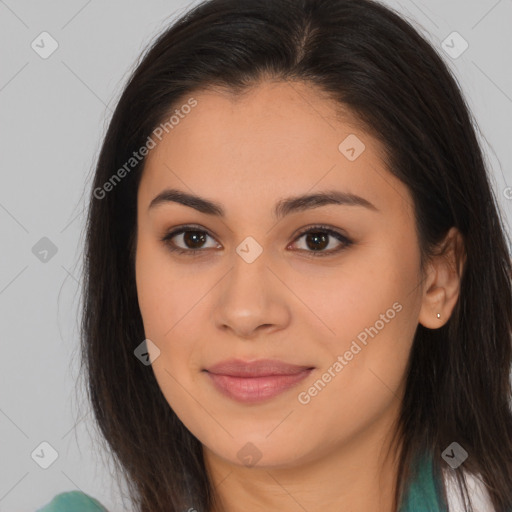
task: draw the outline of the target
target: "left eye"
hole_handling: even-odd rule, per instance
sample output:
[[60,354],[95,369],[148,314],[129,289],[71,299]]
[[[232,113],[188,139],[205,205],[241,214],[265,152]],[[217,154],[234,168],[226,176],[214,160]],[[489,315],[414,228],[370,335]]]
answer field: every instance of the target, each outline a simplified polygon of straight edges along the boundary
[[[350,246],[353,242],[345,236],[338,232],[326,226],[314,226],[300,233],[295,241],[299,240],[304,237],[307,249],[298,249],[308,253],[312,256],[326,256],[330,254],[336,253]],[[214,238],[207,231],[191,226],[185,226],[167,234],[161,239],[168,247],[171,251],[191,256],[198,255],[205,250],[202,247],[208,237]],[[339,243],[337,248],[326,250],[323,249],[329,247],[331,238],[337,239]],[[184,247],[180,246],[171,240],[180,236]],[[214,246],[209,248],[216,248]]]
[[[322,256],[336,253],[351,245],[352,241],[340,233],[327,227],[312,227],[301,233],[296,240],[306,237],[304,239],[307,248],[312,250],[311,251],[304,249],[312,255],[310,256]],[[322,250],[330,245],[329,240],[334,238],[339,242],[337,248],[332,248],[329,250]]]

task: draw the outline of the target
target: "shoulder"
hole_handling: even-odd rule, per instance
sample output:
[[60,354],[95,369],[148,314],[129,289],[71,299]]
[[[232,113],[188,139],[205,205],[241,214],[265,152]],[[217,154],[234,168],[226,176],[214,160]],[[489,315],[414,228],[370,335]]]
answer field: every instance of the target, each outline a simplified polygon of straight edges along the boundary
[[[465,472],[464,474],[466,479],[468,490],[474,510],[488,511],[490,512],[494,510],[488,491],[480,476]],[[464,508],[462,498],[459,491],[456,478],[452,471],[444,469],[444,474],[448,503],[450,512],[464,512]]]
[[71,509],[74,512],[107,512],[107,509],[103,507],[99,501],[80,491],[73,491],[61,493],[54,497],[51,502],[36,510],[36,512],[69,512]]

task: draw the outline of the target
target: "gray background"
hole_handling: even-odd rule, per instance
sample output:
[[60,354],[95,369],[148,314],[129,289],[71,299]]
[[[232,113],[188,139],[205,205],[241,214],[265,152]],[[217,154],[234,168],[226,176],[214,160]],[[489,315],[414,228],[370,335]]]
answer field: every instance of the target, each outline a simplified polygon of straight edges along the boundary
[[[78,489],[93,495],[112,511],[125,511],[107,463],[102,457],[87,404],[80,398],[83,394],[77,385],[79,304],[81,284],[81,256],[86,206],[94,162],[114,105],[140,52],[174,17],[182,13],[191,2],[154,0],[101,2],[97,0],[47,1],[0,0],[0,76],[1,160],[0,219],[2,245],[0,265],[0,316],[2,332],[0,367],[0,511],[35,511],[59,492]],[[512,0],[422,0],[385,1],[400,11],[439,49],[456,74],[480,128],[480,136],[493,176],[493,185],[510,232],[512,199],[506,198],[506,188],[512,186],[511,116],[512,112]],[[470,44],[467,50],[456,59],[443,53],[442,42],[455,30]],[[38,37],[44,31],[50,33],[60,46],[45,60],[30,47],[34,40],[49,49],[49,42],[41,43]],[[48,460],[49,450],[38,446],[46,440],[58,453],[58,458],[45,470],[34,460]],[[454,40],[455,50],[462,47]]]

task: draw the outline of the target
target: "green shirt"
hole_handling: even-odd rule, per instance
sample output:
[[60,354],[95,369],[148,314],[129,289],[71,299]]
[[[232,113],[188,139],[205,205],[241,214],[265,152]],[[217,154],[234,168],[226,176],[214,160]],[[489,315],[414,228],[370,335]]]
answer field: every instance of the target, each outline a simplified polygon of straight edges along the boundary
[[100,502],[84,493],[79,491],[72,491],[70,492],[61,493],[54,497],[52,501],[43,507],[39,509],[35,512],[108,512],[106,508],[102,506]]
[[434,479],[432,463],[432,459],[428,457],[424,457],[419,463],[417,479],[413,479],[405,495],[399,508],[399,512],[448,512],[448,508],[442,496],[442,482]]
[[[441,492],[440,482],[435,482],[432,469],[432,460],[427,458],[422,460],[420,464],[417,478],[413,480],[403,499],[399,512],[448,512],[447,508],[440,496]],[[79,491],[60,493],[50,503],[35,512],[109,512],[97,500]]]

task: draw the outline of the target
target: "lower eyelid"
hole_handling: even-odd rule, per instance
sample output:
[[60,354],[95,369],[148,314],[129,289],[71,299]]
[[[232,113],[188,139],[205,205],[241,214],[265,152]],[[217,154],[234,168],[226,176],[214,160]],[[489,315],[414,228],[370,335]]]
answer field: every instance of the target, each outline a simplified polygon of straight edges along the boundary
[[195,252],[204,251],[208,249],[213,249],[213,247],[202,248],[196,249],[185,248],[177,246],[173,241],[173,239],[179,236],[183,235],[188,232],[196,232],[201,233],[205,235],[213,240],[217,240],[212,235],[207,232],[203,230],[197,229],[183,229],[181,230],[175,231],[165,235],[162,239],[162,241],[172,247],[173,250],[192,253]]
[[[298,234],[293,241],[292,244],[294,244],[303,237],[311,233],[315,233],[319,232],[327,234],[330,238],[335,238],[341,245],[334,249],[319,251],[308,251],[303,249],[299,249],[299,252],[304,252],[314,256],[318,256],[334,254],[338,253],[352,245],[354,242],[344,235],[330,228],[317,226],[310,228]],[[185,248],[177,246],[172,242],[172,239],[188,232],[199,232],[216,241],[215,237],[205,230],[192,227],[182,228],[178,230],[172,231],[164,236],[161,240],[165,244],[169,246],[172,251],[184,254],[191,254],[198,255],[203,252],[216,248],[211,247],[195,249]]]
[[[333,238],[339,242],[338,246],[332,249],[326,250],[317,251],[302,249],[298,249],[298,252],[304,252],[307,256],[318,257],[336,255],[351,246],[353,242],[346,237],[340,234],[327,232],[326,234],[331,238]],[[304,236],[310,233],[306,232],[299,235],[292,243],[294,244]],[[313,230],[310,232],[326,232],[321,230]]]

